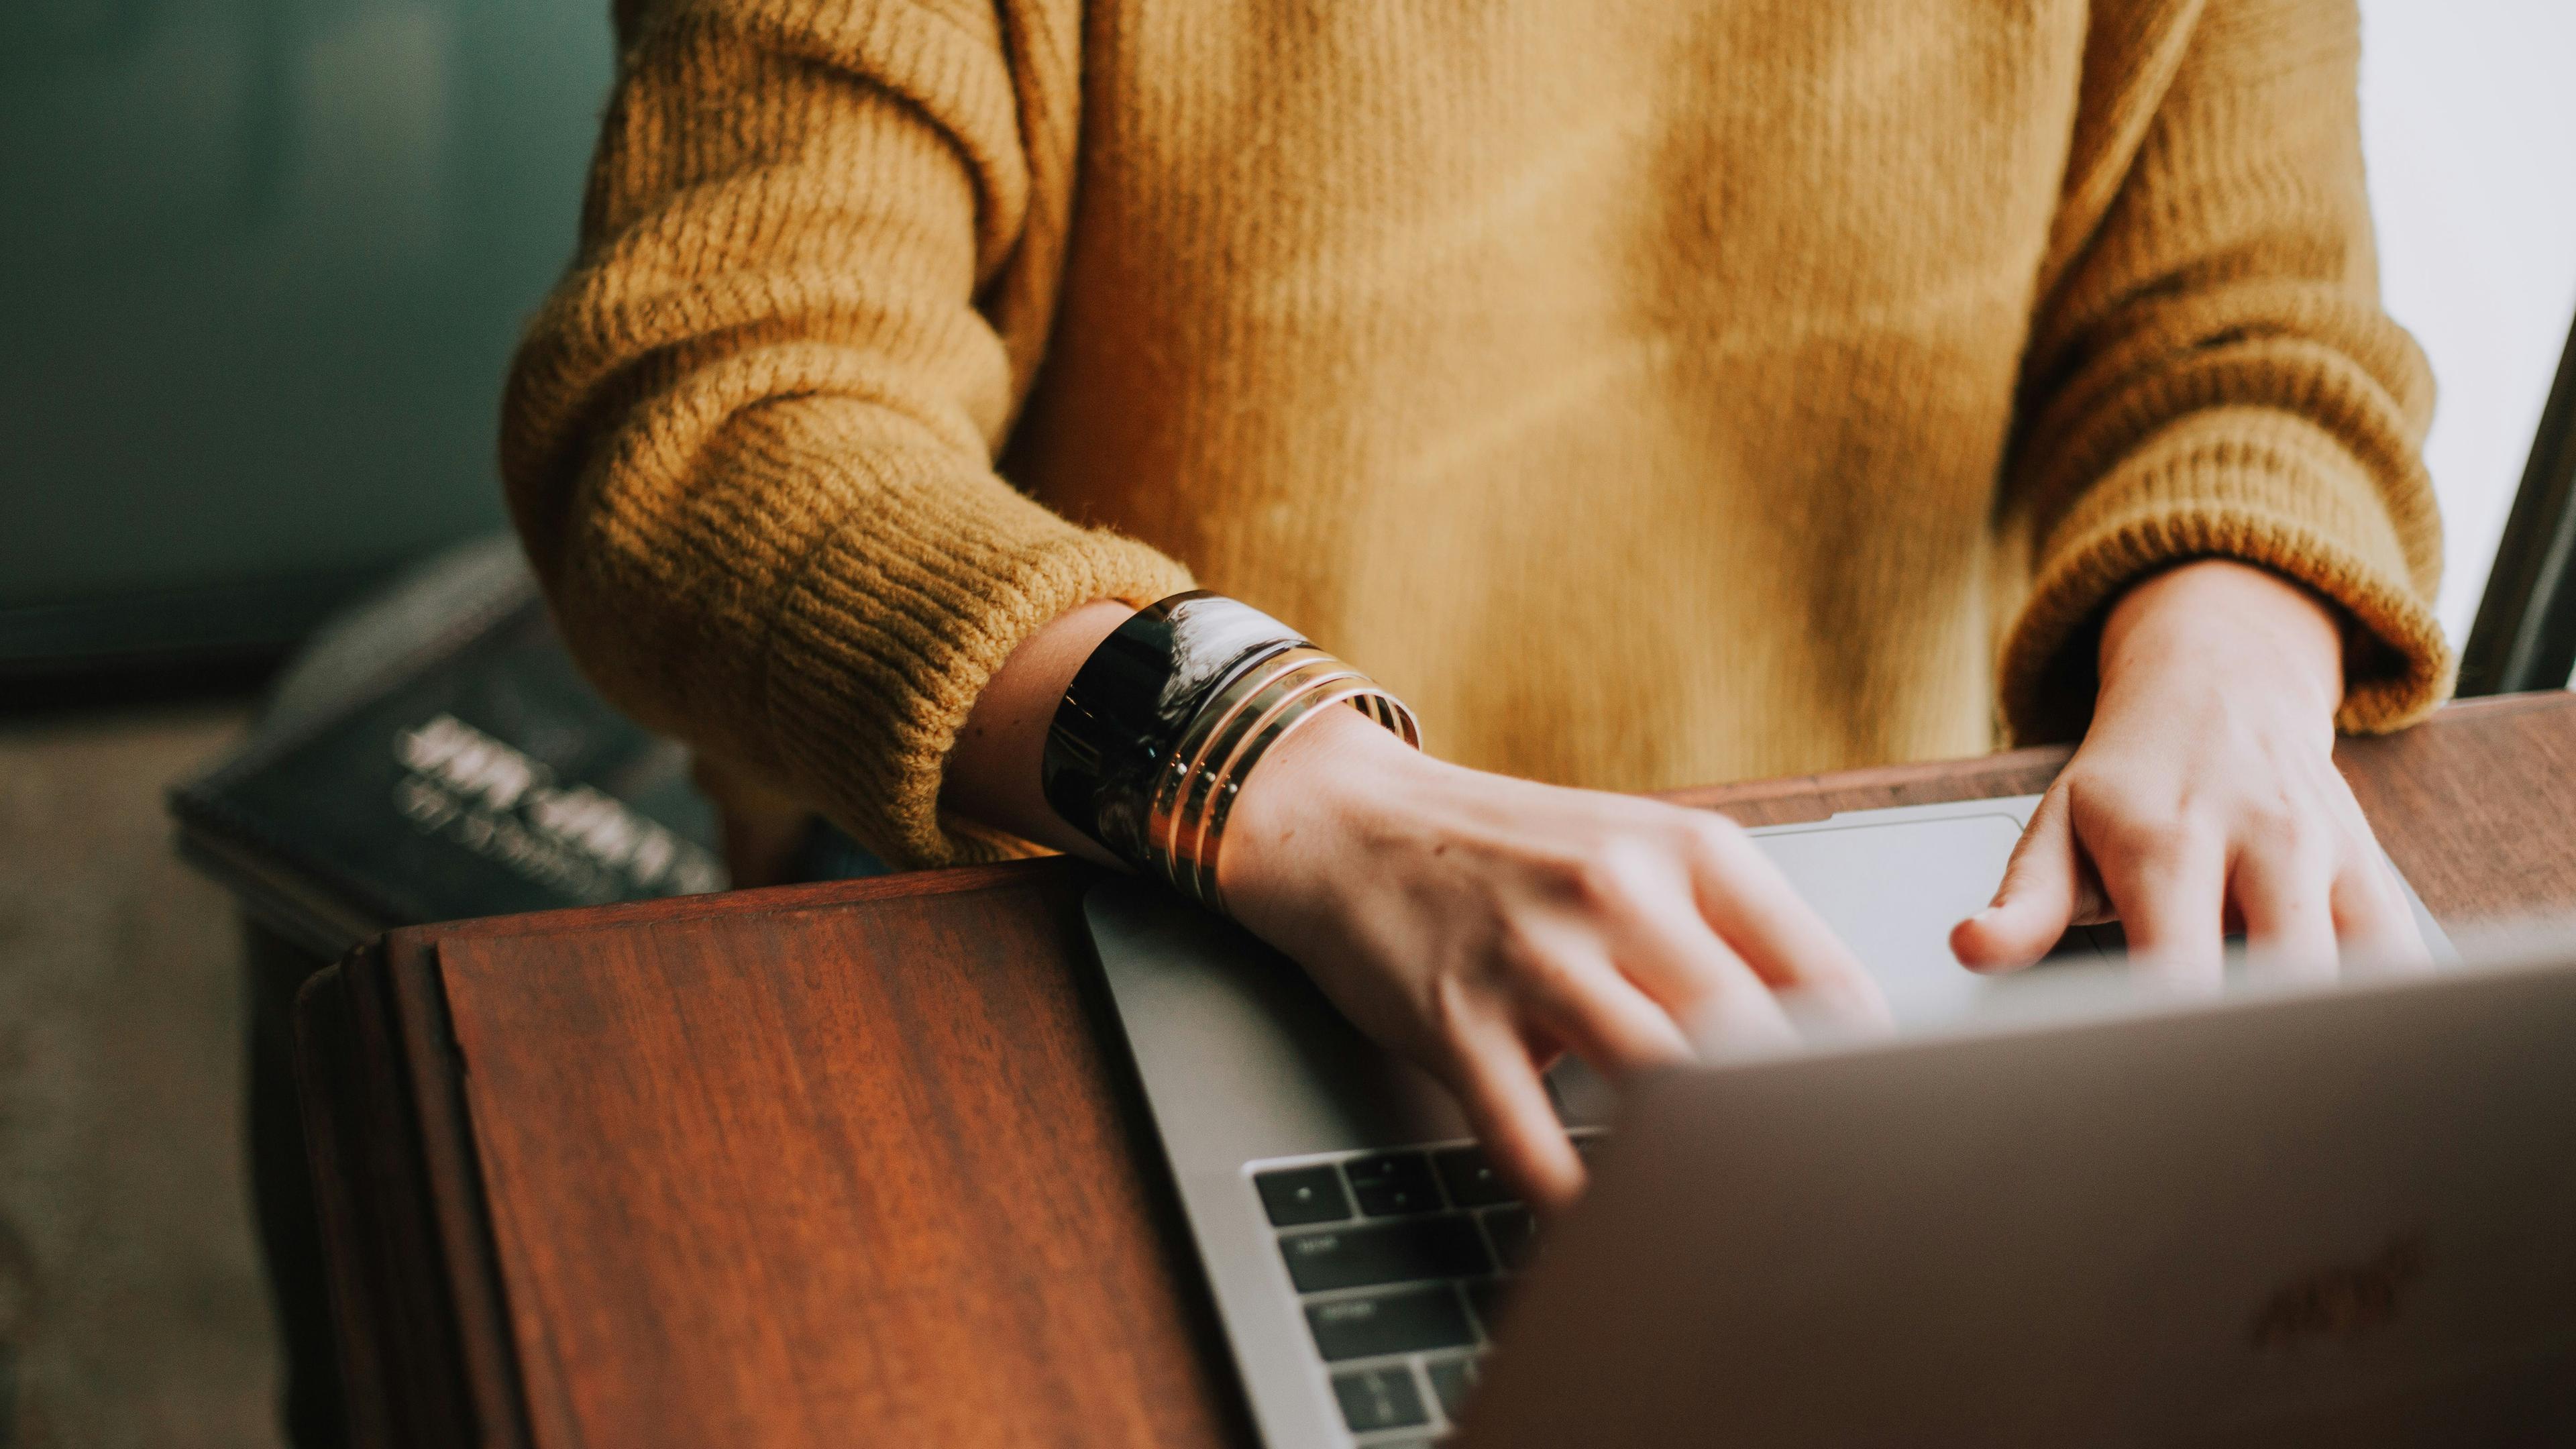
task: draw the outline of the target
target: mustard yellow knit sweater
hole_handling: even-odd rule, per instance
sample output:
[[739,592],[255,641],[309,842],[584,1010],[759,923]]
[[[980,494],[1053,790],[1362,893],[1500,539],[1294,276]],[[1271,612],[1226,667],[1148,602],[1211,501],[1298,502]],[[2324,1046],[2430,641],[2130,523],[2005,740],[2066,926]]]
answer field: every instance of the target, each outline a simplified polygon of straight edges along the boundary
[[2431,612],[2440,534],[2418,451],[2431,391],[2418,351],[2379,309],[2355,120],[2356,16],[2342,0],[938,0],[621,0],[619,80],[596,159],[579,259],[530,329],[507,395],[503,462],[518,525],[585,667],[634,712],[818,806],[894,861],[935,864],[1006,848],[936,810],[944,760],[975,695],[1018,640],[1087,599],[1147,601],[1197,582],[1264,607],[1373,673],[1418,708],[1433,752],[1480,767],[1600,788],[1639,789],[1988,750],[1998,735],[2066,736],[2090,709],[2090,630],[2122,586],[2167,561],[2216,553],[2268,565],[2338,600],[2354,624],[2347,728],[2392,727],[2438,702],[2451,665]]

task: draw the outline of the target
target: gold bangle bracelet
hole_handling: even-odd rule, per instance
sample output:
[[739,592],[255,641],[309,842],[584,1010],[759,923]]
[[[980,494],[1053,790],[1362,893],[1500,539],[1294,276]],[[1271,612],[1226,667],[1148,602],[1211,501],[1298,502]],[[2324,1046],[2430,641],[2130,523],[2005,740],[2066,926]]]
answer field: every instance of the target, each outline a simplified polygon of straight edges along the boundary
[[1191,778],[1189,791],[1175,809],[1168,833],[1158,839],[1166,857],[1166,868],[1176,888],[1203,900],[1205,894],[1196,886],[1196,863],[1207,847],[1208,805],[1238,769],[1244,744],[1302,697],[1317,689],[1353,682],[1367,687],[1367,677],[1341,661],[1327,657],[1277,674],[1240,705],[1211,740],[1206,760]]
[[1326,705],[1345,702],[1418,749],[1420,729],[1409,708],[1352,666],[1309,645],[1267,656],[1225,683],[1196,710],[1165,759],[1149,794],[1142,838],[1146,861],[1174,890],[1222,911],[1216,871],[1223,830],[1244,780],[1265,753]]
[[1193,895],[1204,897],[1194,884],[1196,863],[1206,849],[1209,806],[1233,775],[1243,744],[1296,700],[1314,690],[1353,681],[1366,685],[1365,676],[1337,660],[1284,673],[1247,701],[1212,742],[1208,764],[1194,775],[1166,843],[1169,861],[1167,869],[1176,886]]
[[1243,785],[1266,752],[1330,705],[1348,703],[1419,750],[1419,724],[1407,706],[1362,674],[1351,679],[1306,691],[1283,706],[1241,746],[1235,759],[1229,762],[1200,824],[1199,849],[1194,852],[1194,896],[1222,914],[1225,909],[1217,877],[1225,826]]
[[1194,815],[1193,799],[1203,801],[1212,782],[1203,773],[1211,757],[1221,760],[1231,755],[1240,731],[1234,728],[1250,709],[1266,710],[1282,680],[1326,670],[1349,669],[1331,656],[1311,648],[1297,648],[1266,659],[1218,691],[1197,712],[1174,747],[1150,797],[1144,839],[1149,854],[1177,889],[1183,884],[1171,861],[1182,824]]

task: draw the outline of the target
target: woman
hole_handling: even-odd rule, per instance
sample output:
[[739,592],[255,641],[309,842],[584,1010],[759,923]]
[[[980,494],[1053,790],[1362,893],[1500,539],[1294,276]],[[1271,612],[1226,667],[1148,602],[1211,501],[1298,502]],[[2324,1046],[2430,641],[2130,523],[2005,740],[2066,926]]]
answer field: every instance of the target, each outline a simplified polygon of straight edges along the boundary
[[1357,1021],[1452,1084],[1504,1171],[1549,1206],[1581,1184],[1536,1072],[1561,1047],[1618,1074],[1688,1053],[1693,1035],[1782,1031],[1779,991],[1873,1011],[1860,968],[1731,826],[1620,792],[1987,750],[1997,738],[2082,738],[1995,898],[1952,942],[1972,967],[2027,964],[2073,920],[2114,912],[2153,969],[2207,980],[2232,923],[2295,970],[2411,948],[2412,924],[2328,752],[2336,730],[2402,726],[2440,702],[2451,664],[2429,609],[2441,548],[2418,448],[2431,394],[2419,353],[2378,308],[2355,119],[2356,21],[2349,0],[1828,4],[1551,0],[1498,4],[1007,0],[1000,7],[840,0],[639,0],[619,7],[622,59],[575,266],[527,336],[509,394],[503,459],[518,523],[574,647],[612,695],[746,777],[820,809],[894,863],[936,865],[1040,846],[1145,858],[1111,817],[1136,802],[1048,732],[1111,633],[1174,669],[1173,640],[1135,610],[1199,585],[1283,619],[1413,707],[1438,760],[1354,710],[1316,710],[1238,775],[1213,882],[1230,912],[1308,967]]

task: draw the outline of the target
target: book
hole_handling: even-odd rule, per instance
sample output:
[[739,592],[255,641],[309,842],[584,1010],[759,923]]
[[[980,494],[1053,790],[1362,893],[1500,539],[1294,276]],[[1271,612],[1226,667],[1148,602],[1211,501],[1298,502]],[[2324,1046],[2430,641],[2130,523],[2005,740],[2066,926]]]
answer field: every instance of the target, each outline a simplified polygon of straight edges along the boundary
[[240,751],[169,794],[183,855],[233,890],[250,916],[297,943],[333,957],[391,927],[724,889],[714,811],[692,786],[685,749],[624,717],[581,677],[514,550],[496,542],[448,558],[326,634],[288,674],[267,717]]

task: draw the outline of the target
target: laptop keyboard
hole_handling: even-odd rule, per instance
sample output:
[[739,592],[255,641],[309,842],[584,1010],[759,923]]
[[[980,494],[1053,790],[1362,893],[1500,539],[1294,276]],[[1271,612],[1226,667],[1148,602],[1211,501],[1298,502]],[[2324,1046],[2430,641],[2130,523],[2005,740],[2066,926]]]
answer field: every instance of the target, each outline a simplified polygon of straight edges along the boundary
[[[1510,1279],[1527,1261],[1537,1233],[1531,1210],[1510,1196],[1476,1145],[1461,1143],[1253,1166],[1250,1180],[1268,1220],[1345,1425],[1369,1449],[1413,1449],[1445,1442],[1472,1388]],[[1601,1134],[1584,1131],[1574,1141],[1587,1155]]]

